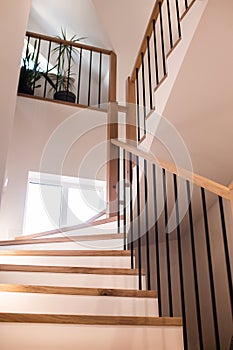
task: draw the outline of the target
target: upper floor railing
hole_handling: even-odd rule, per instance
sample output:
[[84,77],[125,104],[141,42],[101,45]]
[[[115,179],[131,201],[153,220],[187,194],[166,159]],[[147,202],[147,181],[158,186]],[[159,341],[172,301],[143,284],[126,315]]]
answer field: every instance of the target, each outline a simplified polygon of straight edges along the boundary
[[[123,216],[123,220],[118,220],[119,232],[124,234],[125,249],[131,249],[131,264],[134,269],[134,252],[136,252],[136,266],[138,270],[138,289],[144,289],[142,271],[146,270],[146,290],[154,289],[158,291],[159,316],[182,316],[183,321],[184,349],[191,348],[190,341],[196,336],[195,349],[225,349],[224,339],[232,337],[227,332],[232,331],[233,301],[232,270],[232,229],[233,195],[232,188],[220,184],[209,179],[180,168],[174,164],[156,159],[153,155],[144,152],[130,144],[112,140],[112,144],[117,150],[118,156],[118,217]],[[226,324],[231,325],[226,332]],[[222,308],[223,301],[226,307]],[[207,341],[206,334],[210,337]]]
[[32,96],[38,99],[56,100],[65,103],[73,103],[83,107],[95,107],[100,108],[103,104],[116,100],[116,56],[114,52],[107,50],[83,44],[79,41],[75,40],[71,41],[63,40],[57,37],[51,37],[35,33],[27,32],[24,43],[24,48],[21,63],[18,91],[18,93],[23,95]]
[[181,21],[196,0],[157,0],[154,7],[143,39],[131,75],[128,79],[128,103],[136,104],[136,128],[134,138],[139,142],[144,138],[146,131],[146,120],[148,113],[155,108],[154,92],[155,92],[167,76],[167,58],[181,39]]

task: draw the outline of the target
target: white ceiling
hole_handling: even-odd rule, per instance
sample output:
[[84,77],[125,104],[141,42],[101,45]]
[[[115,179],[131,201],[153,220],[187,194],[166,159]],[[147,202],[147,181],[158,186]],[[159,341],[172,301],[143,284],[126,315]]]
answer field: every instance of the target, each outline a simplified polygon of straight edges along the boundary
[[88,38],[84,42],[97,46],[110,49],[112,48],[110,41],[106,32],[96,13],[92,0],[68,0],[64,1],[58,0],[32,0],[28,29],[32,31],[38,31],[45,34],[54,36],[60,34],[61,27],[66,28],[68,38],[76,33],[80,37],[84,37]]

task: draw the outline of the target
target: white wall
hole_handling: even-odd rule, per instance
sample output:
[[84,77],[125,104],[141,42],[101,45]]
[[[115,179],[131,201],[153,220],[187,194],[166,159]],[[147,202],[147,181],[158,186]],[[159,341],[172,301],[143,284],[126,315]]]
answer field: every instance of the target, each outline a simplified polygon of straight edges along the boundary
[[1,203],[1,194],[4,183],[6,163],[9,143],[11,135],[14,115],[19,69],[24,37],[26,29],[28,16],[31,3],[31,0],[23,0],[19,1],[11,0],[1,0],[0,28],[1,35],[0,42],[1,46],[0,69],[1,82],[0,93],[0,98],[1,112],[0,121],[1,125],[0,130],[0,200]]
[[[1,238],[9,238],[21,233],[28,175],[28,171],[41,171],[51,173],[89,178],[105,179],[106,145],[106,124],[107,118],[104,112],[85,110],[75,107],[21,97],[17,97],[17,101],[12,142],[10,147],[7,165],[9,182],[4,194],[0,216],[0,226]],[[49,139],[53,141],[46,150],[47,161],[41,170],[41,162],[44,149]],[[57,133],[53,133],[58,126]]]

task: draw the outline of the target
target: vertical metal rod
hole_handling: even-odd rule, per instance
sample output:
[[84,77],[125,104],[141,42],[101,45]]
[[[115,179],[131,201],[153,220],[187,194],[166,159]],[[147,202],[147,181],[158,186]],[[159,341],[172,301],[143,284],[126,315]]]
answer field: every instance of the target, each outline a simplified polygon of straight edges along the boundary
[[177,174],[173,174],[174,194],[176,217],[177,242],[178,250],[179,271],[180,286],[181,302],[182,315],[183,327],[183,335],[184,349],[187,350],[188,348],[187,329],[186,312],[185,303],[184,282],[183,266],[182,251],[181,235],[180,226],[179,206],[178,197]]
[[46,95],[47,79],[48,75],[49,65],[51,50],[51,41],[49,41],[48,53],[47,58],[47,63],[45,75],[45,79],[44,90],[43,96],[45,99]]
[[155,164],[153,164],[153,183],[154,203],[154,212],[155,230],[155,234],[156,254],[156,269],[157,283],[158,301],[159,317],[163,316],[162,315],[162,309],[161,290],[160,269],[160,265],[159,246],[159,241],[158,222],[158,216],[157,197],[157,185],[156,187],[157,181]]
[[29,46],[31,37],[29,35],[27,38],[27,42],[26,53],[26,57],[29,53]]
[[89,76],[88,91],[88,106],[90,106],[90,102],[91,90],[91,85],[92,69],[92,50],[90,50],[90,57],[89,72]]
[[173,317],[173,304],[172,295],[171,276],[170,257],[170,245],[169,241],[168,224],[168,212],[167,199],[166,180],[166,173],[165,169],[162,169],[163,181],[163,185],[164,205],[164,214],[165,226],[166,244],[166,248],[167,268],[167,281],[168,287],[169,315],[171,317]]
[[187,10],[189,6],[188,4],[188,0],[184,0],[185,2],[185,9]]
[[[36,57],[34,63],[34,77],[37,75],[38,61],[39,56],[40,52],[41,39],[39,39],[38,47],[37,50]],[[35,87],[36,82],[34,78],[33,88],[33,93],[35,89]],[[36,51],[36,47],[35,45],[35,49]],[[34,53],[35,55],[35,52]]]
[[171,20],[170,5],[169,0],[167,0],[167,13],[168,19],[169,31],[170,47],[172,50],[173,46],[173,40],[172,27]]
[[62,71],[60,67],[61,63],[61,55],[62,45],[60,42],[59,51],[58,58],[57,73],[56,89],[56,93],[58,90],[58,88],[60,92],[61,90],[61,83],[59,83],[60,78],[60,74],[62,74]]
[[176,0],[176,11],[177,17],[178,33],[180,39],[181,37],[181,32],[180,17],[179,2],[180,1]]
[[205,193],[205,189],[201,187],[202,202],[202,206],[204,218],[205,236],[206,240],[206,244],[208,261],[209,276],[210,282],[211,299],[212,303],[213,318],[214,324],[215,337],[216,347],[217,350],[220,350],[220,345],[219,332],[217,314],[216,298],[215,291],[214,282],[213,269],[212,262],[211,249],[209,233],[209,229],[207,211]]
[[70,77],[71,71],[70,73],[71,68],[72,54],[72,46],[70,46],[69,51],[70,49],[69,53],[70,53],[69,57],[68,66],[68,77],[66,91],[66,98],[68,101],[68,97],[70,82]]
[[136,96],[137,112],[137,123],[138,134],[137,136],[139,142],[140,140],[140,111],[140,107],[139,90],[139,70],[140,69],[136,68]]
[[123,200],[124,204],[123,211],[123,215],[124,235],[124,250],[128,249],[127,248],[126,235],[126,214],[127,216],[126,209],[126,158],[126,153],[124,148],[123,150]]
[[102,71],[102,52],[100,52],[99,65],[99,81],[98,96],[98,107],[100,107],[101,101],[101,87]]
[[140,183],[139,164],[139,158],[140,157],[136,156],[136,163],[137,181],[137,223],[138,229],[137,233],[138,233],[137,237],[138,249],[138,261],[139,279],[139,290],[143,289],[142,288],[142,280],[141,261],[141,227],[140,216],[141,212],[140,203]]
[[132,157],[132,153],[129,153],[129,166],[130,184],[130,240],[131,258],[131,267],[133,270],[134,266],[134,240],[133,221],[133,166]]
[[227,234],[225,219],[223,203],[223,198],[219,196],[218,195],[220,213],[221,219],[222,230],[222,234],[224,246],[225,258],[227,273],[228,281],[229,293],[230,297],[231,307],[232,317],[233,315],[233,290],[232,279],[230,262],[230,258]]
[[150,46],[150,38],[151,37],[147,36],[147,45],[148,61],[148,65],[149,81],[149,90],[150,104],[150,108],[152,111],[153,107],[153,98],[152,85],[151,68],[151,63]]
[[80,98],[80,91],[81,77],[82,61],[82,48],[80,49],[79,62],[79,69],[78,80],[77,95],[77,104],[79,104]]
[[118,208],[117,215],[117,232],[120,233],[120,147],[118,147],[118,162],[117,177],[118,183],[117,187],[118,185],[117,191],[118,189],[118,200],[117,204]]
[[158,57],[157,46],[156,29],[155,24],[155,20],[153,20],[153,30],[154,46],[155,62],[156,79],[156,83],[158,86],[159,82],[159,78],[158,63]]
[[197,321],[198,331],[200,350],[204,349],[203,337],[202,326],[201,313],[200,300],[200,296],[198,282],[197,266],[196,259],[196,251],[194,235],[194,229],[193,216],[191,198],[190,182],[186,179],[187,198],[189,207],[188,206],[189,218],[190,235],[191,239],[191,250],[192,260],[194,279],[195,300],[197,316]]
[[161,2],[159,2],[159,6],[160,20],[160,30],[161,38],[162,54],[163,65],[163,69],[164,77],[167,73],[166,68],[166,64],[165,49],[164,40],[163,23],[162,10],[162,6]]
[[144,61],[144,55],[145,54],[141,53],[141,57],[142,71],[142,80],[143,96],[143,103],[144,119],[144,136],[146,133],[146,124],[145,126],[146,120],[146,95],[145,82],[145,78]]
[[148,178],[147,169],[147,160],[144,159],[144,187],[145,191],[144,195],[145,203],[145,213],[146,233],[146,252],[147,272],[147,289],[150,290],[151,290],[151,281],[150,262],[150,248],[149,229],[149,221],[148,204],[149,206],[148,199],[148,181],[147,176]]

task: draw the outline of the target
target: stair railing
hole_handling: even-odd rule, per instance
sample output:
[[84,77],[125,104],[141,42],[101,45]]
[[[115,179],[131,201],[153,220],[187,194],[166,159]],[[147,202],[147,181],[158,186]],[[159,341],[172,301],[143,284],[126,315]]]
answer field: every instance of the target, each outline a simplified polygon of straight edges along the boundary
[[[119,232],[124,233],[124,249],[131,249],[131,262],[132,268],[138,267],[138,289],[156,289],[158,293],[159,316],[179,316],[180,309],[183,320],[183,329],[184,349],[188,349],[190,338],[190,330],[197,327],[196,349],[206,349],[204,335],[211,328],[213,332],[213,349],[223,349],[222,342],[224,335],[224,327],[221,322],[224,319],[232,324],[233,306],[232,272],[230,258],[233,254],[229,243],[232,235],[232,226],[228,221],[232,220],[233,206],[233,189],[222,185],[206,178],[177,167],[173,164],[165,161],[158,160],[150,154],[145,153],[128,143],[112,140],[112,144],[116,148],[119,155],[118,165],[118,218],[123,214],[123,220],[119,221]],[[224,312],[221,306],[223,301],[219,297],[223,288],[222,275],[226,283],[226,287],[224,303],[228,303]],[[143,270],[146,270],[146,285],[143,284]],[[133,262],[135,253],[136,264]],[[186,211],[182,213],[185,205]],[[196,305],[193,311],[192,305]],[[209,315],[206,319],[206,311]]]
[[70,41],[31,32],[27,32],[25,38],[25,43],[21,63],[18,94],[28,97],[32,97],[38,99],[45,99],[50,101],[76,105],[83,108],[87,107],[104,108],[104,104],[115,101],[116,83],[116,54],[112,51],[84,44],[79,41]]
[[[128,116],[129,120],[126,124],[130,125],[127,135],[128,140],[133,138],[139,142],[144,139],[146,132],[146,120],[150,111],[154,110],[155,106],[154,94],[167,76],[167,58],[181,39],[181,21],[196,0],[157,0],[155,4],[143,39],[131,75],[127,80],[127,102],[136,105],[136,111],[132,114]],[[135,125],[135,130],[132,130],[132,125]]]

